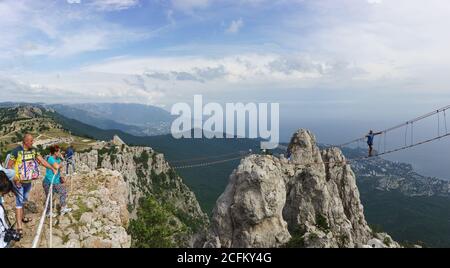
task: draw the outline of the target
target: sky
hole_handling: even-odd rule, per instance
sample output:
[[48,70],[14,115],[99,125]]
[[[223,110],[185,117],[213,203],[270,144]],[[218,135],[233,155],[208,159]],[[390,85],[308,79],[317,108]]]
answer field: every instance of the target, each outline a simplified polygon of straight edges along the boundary
[[[202,94],[205,102],[276,102],[280,104],[280,118],[282,140],[289,140],[291,133],[300,127],[312,128],[323,143],[343,142],[358,137],[368,129],[383,129],[450,104],[450,35],[447,30],[450,23],[450,3],[445,0],[179,0],[0,0],[0,101],[60,103],[108,102],[137,103],[160,106],[168,110],[177,102],[192,103],[194,94]],[[427,163],[423,158],[446,156],[445,147],[438,144],[436,148],[427,147],[428,152],[411,150],[402,158],[410,162]],[[448,158],[443,158],[435,165],[424,169],[430,174],[440,168],[439,177],[448,174]]]
[[293,120],[300,118],[354,119],[363,120],[377,115],[407,118],[448,104],[450,99],[450,62],[448,25],[450,25],[450,4],[445,0],[189,0],[62,0],[56,1],[0,0],[0,100],[58,103],[75,102],[126,102],[156,105],[168,109],[176,102],[192,102],[194,94],[202,94],[207,101],[224,102],[279,102],[284,116]]

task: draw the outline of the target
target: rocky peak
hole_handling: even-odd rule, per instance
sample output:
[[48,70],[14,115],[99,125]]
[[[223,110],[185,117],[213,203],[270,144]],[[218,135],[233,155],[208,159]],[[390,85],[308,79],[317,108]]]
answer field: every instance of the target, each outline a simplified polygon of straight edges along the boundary
[[205,247],[281,247],[285,246],[300,247],[370,247],[374,245],[378,247],[399,246],[388,236],[384,234],[382,243],[377,235],[373,235],[364,217],[363,207],[360,201],[354,173],[349,165],[345,163],[345,158],[338,148],[331,148],[321,151],[316,144],[316,139],[310,131],[302,129],[293,135],[289,148],[291,160],[265,155],[253,155],[243,159],[237,169],[232,173],[228,186],[217,202],[213,215],[209,237]]
[[291,162],[295,164],[304,165],[311,165],[319,163],[319,165],[322,161],[321,157],[321,153],[319,149],[316,144],[316,139],[314,135],[308,130],[301,129],[294,134],[288,147],[288,151],[290,152],[291,156]]
[[17,109],[17,116],[20,118],[35,118],[40,117],[42,116],[44,112],[43,109],[40,108],[35,106],[29,105],[25,105],[23,106],[19,106]]
[[150,197],[154,198],[168,210],[167,212],[173,216],[173,220],[179,224],[186,231],[181,234],[176,234],[176,244],[180,247],[193,247],[197,245],[204,235],[209,222],[208,217],[202,210],[194,194],[184,183],[181,177],[170,167],[163,154],[158,153],[149,147],[132,147],[125,144],[116,147],[112,141],[110,146],[105,146],[97,150],[93,150],[89,152],[75,154],[75,162],[78,170],[87,172],[102,168],[118,171],[123,175],[126,185],[129,212],[132,219],[137,219],[141,200]]
[[125,143],[118,135],[114,135],[113,139],[112,140],[112,144],[116,146],[121,146],[125,145]]

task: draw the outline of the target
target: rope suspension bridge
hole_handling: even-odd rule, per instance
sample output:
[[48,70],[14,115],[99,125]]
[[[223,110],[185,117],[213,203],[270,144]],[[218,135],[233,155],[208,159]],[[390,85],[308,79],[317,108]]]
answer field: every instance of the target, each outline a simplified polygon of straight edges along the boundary
[[[346,160],[346,162],[350,162],[360,160],[368,160],[371,158],[390,154],[442,139],[450,136],[450,133],[447,124],[447,113],[450,109],[450,105],[422,115],[405,122],[383,130],[379,132],[378,144],[377,145],[378,149],[376,154],[372,156],[365,156]],[[216,165],[241,159],[250,154],[249,152],[241,151],[231,153],[199,158],[193,158],[186,160],[169,161],[174,166],[173,169],[184,169],[204,167]],[[419,140],[415,139],[414,134],[414,127],[419,122],[432,117],[432,116],[436,116],[437,134],[430,138]],[[387,134],[403,128],[404,130],[404,144],[401,145],[394,148],[388,149],[387,140]],[[333,145],[326,145],[327,148],[333,147],[342,148],[355,144],[359,147],[361,143],[364,143],[367,137],[363,136],[341,144]],[[195,162],[205,160],[211,160],[211,158],[221,158],[224,157],[229,157],[223,159],[212,161],[205,161],[198,163]],[[283,150],[289,150],[288,146],[280,145],[276,148]]]
[[[392,127],[379,131],[380,139],[379,137],[377,145],[378,149],[376,154],[372,156],[366,156],[346,160],[349,162],[358,160],[369,159],[374,157],[381,156],[408,149],[421,145],[442,139],[443,138],[450,136],[450,133],[447,124],[447,116],[446,114],[450,108],[450,104],[442,108],[425,114]],[[432,137],[419,140],[414,136],[414,126],[420,121],[433,117],[434,115],[436,118],[437,133]],[[389,149],[387,145],[387,134],[396,130],[400,130],[404,128],[404,144],[398,146],[394,148]],[[364,143],[368,136],[364,135],[365,136],[337,145],[327,145],[326,148],[335,147],[339,148],[348,147],[355,143],[359,148],[360,143]],[[277,148],[288,150],[288,146],[281,145]]]

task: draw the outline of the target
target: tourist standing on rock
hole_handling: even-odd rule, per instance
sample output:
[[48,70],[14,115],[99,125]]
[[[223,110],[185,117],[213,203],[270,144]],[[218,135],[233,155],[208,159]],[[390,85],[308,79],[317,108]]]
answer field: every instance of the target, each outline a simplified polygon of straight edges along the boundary
[[[43,182],[43,186],[46,197],[48,196],[51,184],[53,179],[53,193],[59,195],[61,210],[61,216],[73,210],[67,207],[66,200],[67,196],[67,192],[66,188],[64,184],[64,178],[61,176],[63,165],[61,165],[62,161],[62,157],[60,148],[58,145],[50,146],[50,155],[48,158],[48,162],[54,169],[47,168],[45,177]],[[50,207],[46,210],[47,217],[53,217],[53,215],[50,215]]]
[[69,175],[69,168],[71,165],[72,169],[72,172],[75,173],[75,168],[74,155],[74,151],[73,146],[69,146],[65,154],[66,164],[66,175]]
[[367,143],[369,147],[369,157],[373,156],[372,155],[373,147],[374,138],[377,134],[378,135],[383,133],[381,132],[374,133],[373,130],[370,130],[368,134],[367,136],[366,134],[367,142]]
[[15,173],[14,182],[16,189],[15,196],[16,194],[16,212],[17,230],[21,235],[23,234],[22,223],[27,223],[31,221],[31,219],[24,216],[24,212],[23,207],[25,202],[27,202],[32,186],[32,181],[38,179],[40,175],[39,168],[39,164],[56,172],[56,169],[47,162],[33,146],[33,136],[30,134],[26,134],[23,139],[23,144],[14,149],[11,153],[8,165],[8,169],[14,169]]

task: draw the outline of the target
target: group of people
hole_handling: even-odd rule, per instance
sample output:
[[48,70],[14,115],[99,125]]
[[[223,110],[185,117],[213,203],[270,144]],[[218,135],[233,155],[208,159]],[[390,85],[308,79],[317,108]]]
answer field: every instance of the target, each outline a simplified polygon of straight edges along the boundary
[[[32,219],[24,215],[24,206],[28,201],[33,182],[41,177],[39,166],[45,167],[46,169],[42,185],[46,196],[48,196],[51,184],[53,184],[53,193],[59,195],[60,213],[63,215],[72,211],[67,206],[67,189],[65,185],[66,180],[63,174],[68,175],[70,166],[75,173],[75,165],[73,160],[74,152],[73,148],[69,147],[64,154],[58,145],[54,145],[50,147],[50,155],[44,158],[33,146],[33,136],[30,134],[26,134],[23,139],[23,143],[12,151],[9,155],[6,162],[6,167],[0,166],[0,205],[2,202],[2,196],[10,192],[14,193],[16,201],[16,228],[17,232],[21,237],[23,234],[23,225],[31,221]],[[50,209],[48,208],[46,214],[47,217],[56,217],[56,214],[50,215]],[[66,161],[65,172],[64,171],[63,161]]]

